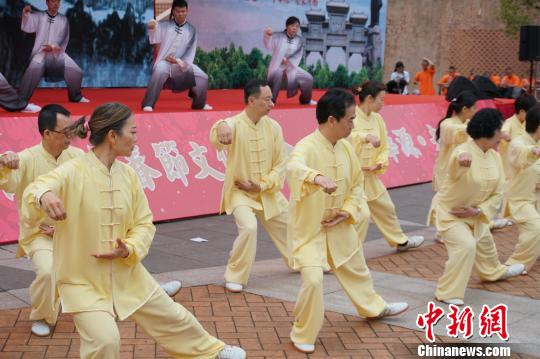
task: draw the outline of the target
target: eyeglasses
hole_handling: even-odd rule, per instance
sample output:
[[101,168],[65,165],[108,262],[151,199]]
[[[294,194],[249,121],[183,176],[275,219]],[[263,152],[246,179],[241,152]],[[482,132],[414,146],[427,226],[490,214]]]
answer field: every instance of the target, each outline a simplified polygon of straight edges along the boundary
[[67,138],[72,138],[74,134],[72,131],[64,130],[63,131],[49,130],[49,131],[60,134],[66,137]]

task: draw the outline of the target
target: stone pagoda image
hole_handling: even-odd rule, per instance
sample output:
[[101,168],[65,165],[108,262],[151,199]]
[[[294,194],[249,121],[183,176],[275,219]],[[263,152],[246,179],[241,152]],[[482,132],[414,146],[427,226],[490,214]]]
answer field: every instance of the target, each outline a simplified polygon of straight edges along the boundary
[[326,4],[326,11],[319,9],[313,9],[306,11],[307,23],[301,25],[302,35],[306,40],[305,51],[305,58],[312,53],[319,53],[326,64],[327,62],[327,53],[332,48],[342,48],[345,53],[346,61],[345,66],[349,70],[349,59],[355,54],[361,54],[363,66],[373,66],[381,63],[382,55],[382,40],[379,27],[379,12],[382,6],[382,0],[371,0],[371,23],[367,27],[368,15],[363,12],[351,12],[350,5],[347,0],[328,0]]

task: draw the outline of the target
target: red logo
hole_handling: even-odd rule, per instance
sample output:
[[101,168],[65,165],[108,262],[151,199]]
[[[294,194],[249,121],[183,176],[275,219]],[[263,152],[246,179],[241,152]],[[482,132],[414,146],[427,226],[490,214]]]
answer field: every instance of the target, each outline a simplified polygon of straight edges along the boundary
[[419,314],[416,322],[417,326],[421,328],[426,328],[426,338],[431,342],[435,341],[433,330],[434,325],[444,316],[444,309],[435,305],[431,300],[428,304],[428,313],[424,314]]
[[507,325],[507,314],[508,308],[506,304],[500,304],[492,308],[484,304],[479,319],[480,331],[479,335],[482,337],[490,337],[494,334],[497,334],[501,340],[508,340],[509,336]]
[[[500,339],[505,341],[509,339],[507,320],[508,308],[506,304],[499,304],[491,308],[487,305],[483,305],[481,313],[478,320],[479,330],[479,335],[484,338],[493,336],[494,334],[498,335]],[[474,311],[469,305],[460,310],[458,306],[450,304],[447,316],[449,323],[446,327],[448,337],[456,338],[461,334],[464,339],[472,337],[474,330]],[[426,338],[431,343],[435,342],[434,327],[445,314],[445,310],[434,303],[430,301],[427,306],[427,313],[419,314],[416,321],[417,326],[421,329],[425,329]]]

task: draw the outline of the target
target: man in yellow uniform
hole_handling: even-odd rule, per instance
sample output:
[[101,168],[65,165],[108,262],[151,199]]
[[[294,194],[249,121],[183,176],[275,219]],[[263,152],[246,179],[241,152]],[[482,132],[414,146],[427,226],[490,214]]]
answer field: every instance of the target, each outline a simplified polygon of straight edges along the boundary
[[526,133],[512,140],[509,149],[510,179],[507,188],[507,196],[505,206],[505,215],[509,215],[517,224],[520,234],[518,243],[513,253],[507,261],[505,265],[520,264],[525,265],[525,270],[529,271],[536,261],[540,253],[540,143],[540,105],[537,104],[528,111],[526,117]]
[[324,320],[323,285],[323,271],[328,263],[359,314],[365,317],[375,318],[400,314],[408,308],[408,303],[386,303],[374,290],[372,280],[363,255],[363,238],[359,238],[355,226],[364,238],[367,231],[369,214],[362,186],[362,173],[352,146],[344,139],[350,135],[355,115],[354,97],[350,93],[337,89],[328,91],[317,103],[316,115],[319,126],[317,130],[300,141],[292,152],[287,166],[288,182],[291,191],[287,234],[291,267],[301,272],[302,284],[294,310],[295,321],[290,336],[296,349],[305,353],[313,353],[315,342]]
[[389,145],[387,139],[387,131],[383,118],[379,113],[384,103],[385,85],[376,81],[367,81],[355,90],[361,103],[356,109],[356,115],[354,121],[354,128],[349,138],[359,160],[364,179],[364,190],[372,220],[376,225],[389,245],[400,251],[406,251],[410,249],[419,247],[424,241],[424,236],[415,236],[407,237],[402,230],[397,217],[395,207],[386,188],[379,177],[385,172],[389,165]]
[[[38,177],[51,171],[60,165],[74,158],[83,156],[84,152],[80,149],[70,146],[72,135],[68,128],[72,124],[69,111],[60,105],[51,104],[44,107],[38,115],[38,128],[42,138],[41,143],[19,153],[7,152],[0,156],[0,189],[15,194],[20,217],[22,195],[27,186]],[[58,316],[59,302],[51,303],[51,274],[53,259],[52,254],[52,239],[54,232],[53,222],[49,218],[45,218],[39,225],[41,232],[31,241],[24,240],[20,235],[17,257],[28,256],[32,261],[37,275],[30,288],[31,307],[30,320],[34,321],[32,325],[32,333],[39,336],[46,336],[50,334],[49,325],[54,325]],[[172,297],[180,290],[181,284],[178,280],[161,284],[163,289]]]
[[528,110],[536,104],[536,99],[532,96],[528,94],[523,94],[514,101],[515,114],[509,118],[504,122],[501,134],[502,136],[502,141],[500,142],[498,150],[501,156],[506,176],[508,178],[511,172],[510,165],[508,158],[508,148],[513,138],[516,138],[526,134],[525,127],[525,118]]
[[[71,134],[65,131],[71,123],[69,111],[59,105],[51,104],[43,107],[38,116],[38,128],[42,138],[41,143],[19,153],[7,152],[0,157],[0,189],[15,194],[20,218],[22,195],[27,186],[39,176],[49,172],[64,163],[74,158],[83,156],[84,152],[77,148],[70,146]],[[31,312],[30,318],[33,322],[31,330],[35,335],[46,336],[50,334],[49,325],[55,325],[59,311],[59,302],[52,302],[51,291],[51,274],[53,259],[52,237],[54,230],[53,222],[49,218],[45,218],[39,225],[40,232],[32,242],[26,241],[20,236],[17,257],[28,256],[32,261],[35,269],[36,277],[30,287]],[[24,225],[20,222],[21,233]]]
[[238,115],[216,122],[210,131],[210,141],[217,150],[227,150],[226,176],[223,188],[220,211],[234,216],[239,232],[231,251],[225,275],[226,288],[233,292],[240,292],[247,284],[256,253],[257,231],[257,218],[261,223],[287,263],[286,232],[287,217],[286,215],[287,201],[281,191],[284,182],[285,170],[286,150],[281,128],[278,123],[267,116],[274,105],[272,101],[272,93],[270,88],[264,81],[250,80],[244,89],[245,110]]

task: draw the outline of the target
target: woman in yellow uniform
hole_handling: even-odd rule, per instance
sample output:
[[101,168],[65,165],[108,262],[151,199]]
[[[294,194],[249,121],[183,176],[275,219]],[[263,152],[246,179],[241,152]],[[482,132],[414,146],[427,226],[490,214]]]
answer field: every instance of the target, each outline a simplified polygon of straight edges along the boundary
[[[295,320],[290,336],[296,349],[308,354],[315,350],[315,342],[324,322],[323,269],[329,264],[338,280],[359,314],[365,317],[380,317],[400,314],[408,308],[408,303],[387,303],[375,292],[369,269],[365,262],[362,243],[367,231],[368,212],[362,187],[362,173],[352,147],[345,139],[351,132],[355,110],[354,98],[350,93],[337,89],[328,91],[317,103],[316,115],[319,125],[317,130],[300,141],[292,152],[287,166],[288,182],[291,191],[287,232],[291,266],[301,272],[302,284],[294,310]],[[360,229],[361,233],[356,232],[355,227]]]
[[532,96],[528,94],[523,94],[515,100],[514,104],[515,114],[510,117],[504,122],[502,130],[502,139],[499,145],[499,149],[498,150],[501,156],[506,176],[506,178],[509,178],[511,171],[511,165],[508,159],[508,148],[512,140],[525,134],[526,134],[525,127],[525,120],[527,113],[536,103],[536,99]]
[[499,154],[495,150],[500,140],[502,123],[502,115],[495,109],[482,109],[476,113],[467,125],[467,133],[472,139],[458,146],[451,154],[448,164],[448,175],[437,194],[436,207],[436,226],[448,251],[448,257],[443,275],[439,279],[435,296],[439,301],[462,306],[466,288],[473,266],[482,280],[495,281],[518,275],[525,269],[521,263],[507,267],[500,263],[494,241],[489,228],[490,219],[496,214],[501,199],[504,182],[504,174]]
[[367,198],[367,203],[371,214],[371,218],[378,228],[387,242],[399,251],[403,251],[420,246],[424,240],[424,236],[417,236],[407,237],[403,232],[399,224],[394,205],[386,188],[378,176],[384,174],[389,164],[389,145],[387,139],[387,131],[383,118],[379,113],[384,103],[385,85],[375,81],[367,81],[355,90],[361,103],[356,109],[356,115],[354,121],[354,128],[349,139],[359,160],[364,179],[364,191]]
[[510,178],[506,192],[505,215],[509,215],[516,223],[520,233],[518,243],[513,253],[507,261],[507,265],[522,263],[527,271],[534,265],[540,253],[540,143],[540,105],[537,104],[527,112],[525,129],[526,133],[512,140],[509,149]]
[[[439,191],[448,172],[448,163],[451,153],[458,145],[467,141],[469,137],[466,131],[466,126],[476,111],[476,107],[477,97],[471,91],[464,91],[451,101],[448,107],[446,115],[438,124],[435,135],[439,145],[439,149],[433,170],[432,187],[435,192]],[[437,196],[433,196],[430,212],[434,216]],[[428,225],[434,224],[434,219],[431,215],[428,219]],[[443,243],[438,232],[435,239],[438,243]]]
[[444,179],[448,172],[447,168],[451,153],[460,144],[466,142],[469,138],[466,129],[468,123],[476,111],[476,107],[477,97],[472,92],[464,91],[450,102],[446,115],[439,123],[436,132],[436,139],[439,143],[439,150],[435,164],[432,183],[434,191],[439,191]]
[[81,358],[120,358],[120,336],[116,321],[131,318],[174,358],[245,358],[245,351],[236,347],[226,347],[224,343],[208,334],[191,313],[167,296],[141,262],[148,252],[155,230],[147,200],[136,173],[132,168],[116,159],[120,156],[130,156],[136,142],[136,128],[133,115],[128,107],[115,103],[107,103],[96,108],[87,124],[84,118],[76,123],[76,133],[84,139],[90,131],[90,143],[95,147],[84,156],[73,160],[40,177],[25,190],[22,201],[22,219],[29,225],[28,236],[34,235],[36,226],[31,225],[47,216],[57,221],[53,241],[53,273],[55,288],[61,299],[63,312],[71,313],[81,340],[80,352]]

